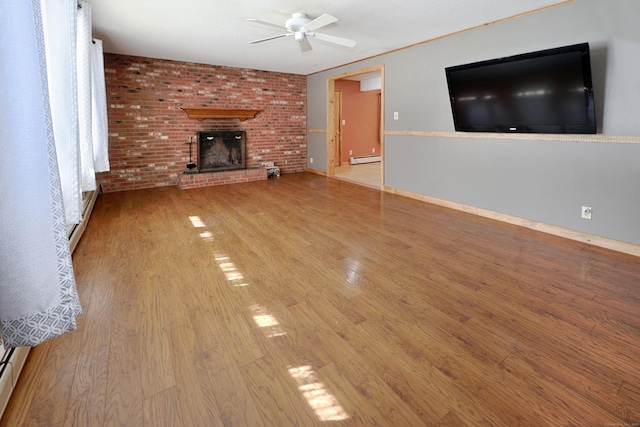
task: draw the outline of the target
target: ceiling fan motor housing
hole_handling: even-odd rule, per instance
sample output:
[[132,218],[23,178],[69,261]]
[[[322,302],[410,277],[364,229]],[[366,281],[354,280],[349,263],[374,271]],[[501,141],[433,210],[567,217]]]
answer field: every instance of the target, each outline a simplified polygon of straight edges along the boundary
[[307,24],[312,21],[303,13],[294,13],[290,19],[285,22],[285,26],[288,31],[296,33],[300,31],[300,30],[304,31],[303,26]]

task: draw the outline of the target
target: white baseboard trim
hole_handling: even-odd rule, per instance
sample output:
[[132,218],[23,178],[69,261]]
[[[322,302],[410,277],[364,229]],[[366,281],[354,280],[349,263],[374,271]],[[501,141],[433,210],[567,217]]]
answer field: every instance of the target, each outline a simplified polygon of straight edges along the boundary
[[471,206],[456,202],[446,200],[385,186],[384,191],[429,203],[507,223],[565,238],[624,253],[640,257],[640,246],[629,243],[591,234],[526,219]]

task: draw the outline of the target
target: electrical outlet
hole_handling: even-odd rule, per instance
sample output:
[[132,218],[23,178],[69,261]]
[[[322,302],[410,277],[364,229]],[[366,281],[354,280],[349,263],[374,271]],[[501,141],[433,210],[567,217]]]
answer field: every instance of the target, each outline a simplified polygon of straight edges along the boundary
[[372,148],[372,153],[376,154],[375,153],[375,148]]
[[313,157],[311,157],[310,160],[310,164],[313,164]]
[[399,114],[398,112],[394,112],[394,120],[398,120],[399,118]]
[[582,206],[581,215],[582,218],[591,220],[590,219],[592,218],[592,208],[587,206]]
[[352,150],[349,150],[349,155],[351,156],[353,154]]

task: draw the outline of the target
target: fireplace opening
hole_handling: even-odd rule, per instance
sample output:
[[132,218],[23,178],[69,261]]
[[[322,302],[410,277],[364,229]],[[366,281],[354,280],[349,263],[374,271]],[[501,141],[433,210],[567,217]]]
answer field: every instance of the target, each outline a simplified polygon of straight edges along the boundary
[[245,169],[245,151],[246,147],[244,131],[204,131],[198,133],[198,172],[212,172]]

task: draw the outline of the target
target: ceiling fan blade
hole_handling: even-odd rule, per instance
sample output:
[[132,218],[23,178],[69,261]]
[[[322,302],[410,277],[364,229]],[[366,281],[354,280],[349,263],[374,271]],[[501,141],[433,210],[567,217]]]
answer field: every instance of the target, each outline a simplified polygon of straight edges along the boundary
[[353,47],[356,45],[356,41],[354,40],[344,38],[320,33],[314,33],[306,35],[312,35],[312,36],[321,40],[348,47]]
[[247,21],[250,22],[265,26],[270,28],[274,28],[280,31],[284,30],[283,26],[274,24],[256,19],[252,18],[248,18]]
[[304,37],[303,39],[299,41],[299,45],[302,52],[307,52],[312,50],[312,47],[307,37]]
[[281,34],[277,35],[264,38],[251,41],[247,42],[250,44],[255,44],[271,40],[280,38],[285,37],[291,36],[291,34]]
[[309,31],[313,31],[331,24],[337,21],[338,19],[332,15],[326,14],[322,15],[303,26],[302,29]]

